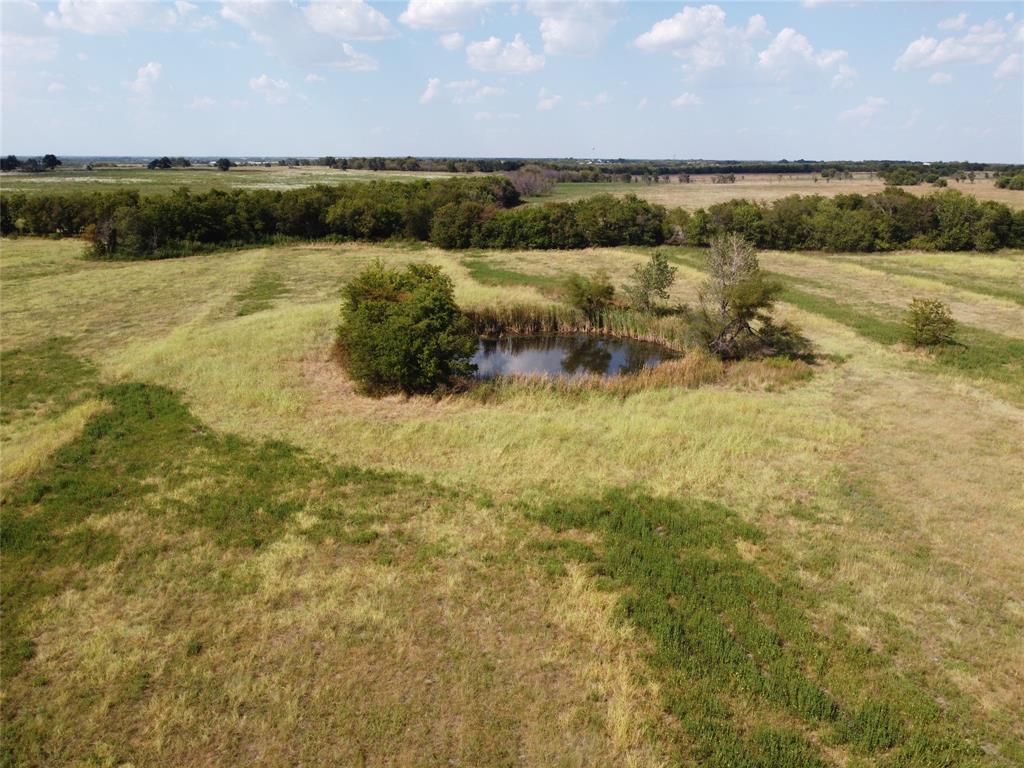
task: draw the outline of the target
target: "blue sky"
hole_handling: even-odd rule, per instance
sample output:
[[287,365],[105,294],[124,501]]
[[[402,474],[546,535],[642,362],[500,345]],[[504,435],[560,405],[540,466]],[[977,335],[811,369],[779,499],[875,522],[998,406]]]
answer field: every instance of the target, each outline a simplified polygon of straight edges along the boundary
[[694,4],[675,2],[489,2],[485,0],[198,2],[138,2],[67,0],[52,3],[2,0],[2,153],[223,155],[400,155],[630,157],[744,159],[892,159],[1024,162],[1024,3],[785,2]]

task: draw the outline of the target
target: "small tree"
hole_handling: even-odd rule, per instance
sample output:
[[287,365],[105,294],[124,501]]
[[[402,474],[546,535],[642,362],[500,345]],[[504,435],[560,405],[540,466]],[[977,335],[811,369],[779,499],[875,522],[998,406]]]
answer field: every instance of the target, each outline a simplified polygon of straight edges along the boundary
[[54,154],[46,154],[42,159],[42,165],[48,170],[52,170],[63,164]]
[[763,355],[807,356],[810,352],[810,343],[790,323],[776,323],[771,316],[773,305],[782,289],[781,284],[766,278],[760,269],[755,250],[742,236],[734,233],[712,237],[708,260],[709,278],[699,291],[699,309],[691,321],[691,330],[700,344],[722,359],[734,359]]
[[221,171],[228,171],[230,168],[235,166],[234,162],[227,158],[220,158],[215,162],[216,167]]
[[654,251],[646,264],[635,266],[631,278],[631,283],[625,290],[630,303],[635,309],[648,313],[654,309],[656,299],[667,299],[669,295],[668,290],[675,281],[677,268],[670,265],[665,254],[660,251]]
[[477,347],[478,341],[467,318],[455,303],[452,281],[438,267],[427,264],[411,264],[403,271],[386,268],[379,262],[364,270],[344,288],[343,321],[338,331],[339,347],[349,373],[366,391],[376,394],[398,391],[408,394],[432,392],[455,377],[469,375],[474,371],[470,360]]
[[920,347],[929,347],[953,343],[953,337],[956,327],[956,322],[953,318],[947,305],[937,300],[913,298],[905,315],[906,337],[910,344]]
[[570,275],[566,282],[566,295],[570,304],[583,312],[592,321],[596,320],[604,310],[610,306],[614,297],[615,290],[606,271],[600,270],[590,277],[577,274]]

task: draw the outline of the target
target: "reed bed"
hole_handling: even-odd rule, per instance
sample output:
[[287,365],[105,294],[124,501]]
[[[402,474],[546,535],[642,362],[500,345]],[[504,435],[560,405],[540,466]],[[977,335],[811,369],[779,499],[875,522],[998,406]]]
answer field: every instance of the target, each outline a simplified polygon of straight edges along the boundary
[[595,317],[589,317],[580,310],[562,305],[510,304],[466,309],[476,333],[485,337],[521,335],[588,333],[628,338],[661,344],[677,352],[684,352],[687,326],[685,320],[679,315],[649,315],[624,308],[614,307]]

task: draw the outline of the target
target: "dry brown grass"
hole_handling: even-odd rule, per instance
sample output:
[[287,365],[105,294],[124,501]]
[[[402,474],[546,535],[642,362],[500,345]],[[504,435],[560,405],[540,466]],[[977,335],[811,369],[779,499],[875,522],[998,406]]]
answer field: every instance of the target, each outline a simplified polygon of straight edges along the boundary
[[[674,181],[656,184],[628,183],[565,184],[558,186],[552,198],[537,198],[538,202],[547,199],[571,200],[579,199],[604,192],[618,195],[633,194],[654,203],[693,210],[741,198],[763,202],[769,202],[794,194],[832,196],[851,193],[868,194],[879,192],[885,188],[885,183],[873,174],[856,173],[853,179],[825,181],[811,174],[793,174],[789,175],[753,174],[738,175],[735,184],[715,184],[710,175],[693,175],[689,184],[680,184]],[[1004,203],[1014,208],[1024,208],[1024,192],[997,188],[991,179],[979,179],[974,183],[949,181],[948,187],[976,197],[980,200],[992,200]],[[940,190],[929,183],[903,188],[914,194],[926,195]]]

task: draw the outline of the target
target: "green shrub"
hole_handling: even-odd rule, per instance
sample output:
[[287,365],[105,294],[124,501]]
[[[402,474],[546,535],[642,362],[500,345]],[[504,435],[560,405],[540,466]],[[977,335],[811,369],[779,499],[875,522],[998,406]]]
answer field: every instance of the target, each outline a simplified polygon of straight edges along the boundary
[[947,305],[937,300],[914,298],[911,303],[905,316],[906,336],[908,342],[915,346],[924,346],[928,347],[952,343],[956,324]]
[[342,320],[338,333],[339,348],[349,373],[366,392],[377,394],[398,391],[405,393],[429,393],[457,377],[472,374],[470,359],[477,347],[477,339],[467,318],[455,303],[452,281],[437,267],[427,264],[410,264],[402,272],[387,268],[378,262],[363,271],[345,287]]
[[582,311],[592,321],[610,306],[614,297],[615,289],[611,283],[608,274],[604,270],[600,270],[589,277],[577,274],[571,275],[566,282],[566,296],[569,303],[574,307]]
[[666,255],[660,251],[654,251],[646,264],[636,266],[633,271],[630,284],[626,289],[627,296],[632,307],[638,311],[649,312],[654,309],[656,299],[668,299],[668,290],[675,280],[677,268],[669,265]]

